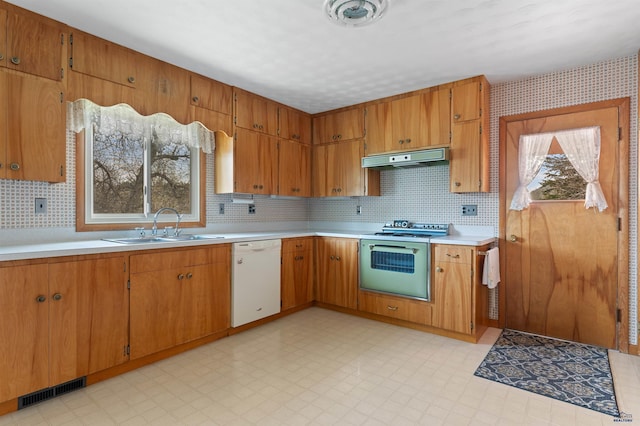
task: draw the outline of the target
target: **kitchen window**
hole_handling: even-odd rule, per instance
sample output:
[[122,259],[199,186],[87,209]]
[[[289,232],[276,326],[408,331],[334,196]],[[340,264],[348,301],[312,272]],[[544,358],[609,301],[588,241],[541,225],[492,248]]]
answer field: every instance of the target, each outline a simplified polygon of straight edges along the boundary
[[78,161],[77,214],[77,230],[130,229],[152,223],[154,213],[164,206],[174,208],[182,215],[181,226],[205,226],[205,158],[200,149],[212,151],[214,134],[199,123],[184,125],[178,123],[166,114],[155,114],[151,116],[141,116],[129,106],[123,104],[112,107],[101,107],[83,99],[78,111],[70,111],[71,120],[68,126],[74,130],[80,128],[77,140]]

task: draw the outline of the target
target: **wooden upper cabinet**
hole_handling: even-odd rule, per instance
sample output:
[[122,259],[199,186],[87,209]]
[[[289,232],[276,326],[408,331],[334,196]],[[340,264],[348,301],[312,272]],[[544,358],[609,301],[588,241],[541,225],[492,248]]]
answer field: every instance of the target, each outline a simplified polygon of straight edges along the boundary
[[235,122],[236,126],[242,128],[276,136],[278,128],[278,105],[274,102],[270,100],[240,89],[234,88],[235,112]]
[[74,30],[70,34],[71,51],[70,56],[70,68],[75,71],[120,84],[135,87],[139,77],[138,66],[138,60],[141,55],[131,50],[97,37]]
[[311,143],[311,119],[310,115],[294,109],[286,107],[279,107],[279,135],[281,138],[304,143],[309,144]]
[[426,110],[427,130],[429,141],[431,146],[446,145],[450,144],[451,134],[451,95],[449,87],[445,87],[432,91],[425,95],[430,99],[426,104]]
[[215,111],[198,107],[193,107],[193,120],[201,122],[204,126],[213,131],[222,131],[229,135],[233,134],[232,114],[225,114]]
[[[6,126],[0,127],[0,148],[5,147],[4,152],[0,152],[0,163],[4,163],[0,169],[0,176],[9,179],[55,182],[64,182],[66,178],[66,113],[62,83],[43,78],[0,70],[0,88],[4,87],[5,99],[1,100],[0,113],[6,108]],[[6,161],[1,161],[3,154]]]
[[391,138],[391,145],[389,150],[404,150],[420,148],[430,145],[426,125],[426,102],[429,98],[424,95],[419,94],[396,100],[391,102],[391,123],[392,127]]
[[148,115],[160,112],[168,114],[181,123],[186,124],[191,121],[191,109],[189,100],[190,90],[190,75],[188,71],[170,64],[142,55],[138,54],[139,74],[136,95],[141,98],[133,105],[141,114]]
[[316,144],[328,143],[361,138],[364,136],[364,115],[363,108],[358,108],[316,116],[313,119],[313,143]]
[[278,195],[289,196],[309,197],[311,194],[311,146],[291,140],[279,139],[279,175]]
[[459,122],[479,119],[482,113],[481,102],[481,82],[477,80],[459,85],[454,85],[452,89],[452,120],[454,123]]
[[4,9],[0,9],[0,67],[6,67],[7,59],[7,11]]
[[[10,9],[4,13],[0,13],[0,19],[6,22],[6,35],[0,36],[0,43],[5,36],[7,43],[0,45],[0,53],[7,58],[2,63],[8,68],[58,81],[62,80],[65,67],[66,47],[64,25],[26,11],[21,11]],[[0,29],[4,25],[0,24]]]
[[365,117],[366,140],[365,156],[381,153],[387,152],[389,146],[391,146],[391,102],[387,101],[367,106]]
[[230,115],[232,114],[232,87],[214,80],[197,75],[191,73],[190,80],[191,87],[190,92],[190,103],[194,106]]

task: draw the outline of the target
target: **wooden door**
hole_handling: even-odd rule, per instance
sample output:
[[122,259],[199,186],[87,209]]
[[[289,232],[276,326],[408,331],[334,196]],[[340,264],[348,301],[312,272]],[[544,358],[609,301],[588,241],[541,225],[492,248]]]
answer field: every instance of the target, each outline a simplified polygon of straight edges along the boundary
[[306,197],[310,196],[311,187],[310,183],[311,173],[311,149],[310,145],[290,140],[280,139],[279,144],[279,160],[278,165],[279,173],[279,178],[278,191],[279,195]]
[[180,123],[187,124],[194,120],[191,116],[190,89],[190,76],[188,71],[173,65],[146,56],[140,55],[137,60],[140,73],[138,78],[136,95],[141,99],[136,100],[137,111],[144,115],[150,115],[156,113],[166,113]]
[[333,249],[333,238],[316,238],[316,282],[317,286],[316,291],[316,297],[319,302],[335,304],[335,275],[334,270],[335,256],[332,251]]
[[424,95],[426,113],[425,114],[426,120],[423,121],[423,126],[427,127],[421,131],[428,136],[428,146],[446,145],[450,144],[451,122],[451,100],[449,88],[441,88]]
[[62,72],[64,61],[63,51],[66,51],[64,35],[60,28],[49,20],[24,13],[10,12],[8,16],[7,27],[7,67],[19,71],[58,81],[62,80]]
[[[4,9],[0,9],[0,67],[6,67],[7,61],[7,26],[6,28],[7,20],[7,11]],[[5,91],[1,93],[6,93]]]
[[[9,165],[7,159],[8,135],[7,129],[8,127],[8,114],[9,106],[7,100],[0,100],[0,179],[4,179],[7,178]],[[1,69],[0,70],[0,93],[8,93],[8,73]]]
[[398,148],[392,148],[391,121],[391,102],[383,102],[377,104],[371,105],[366,108],[365,120],[366,134],[366,149],[365,156],[386,152]]
[[292,140],[308,144],[311,143],[311,119],[309,115],[293,109],[284,107],[279,107],[279,136],[285,139]]
[[312,196],[317,197],[324,197],[328,196],[330,192],[329,185],[329,180],[327,168],[327,157],[328,145],[314,145],[312,153],[312,175],[311,179],[312,191]]
[[346,110],[313,118],[313,143],[325,143],[336,142],[364,137],[364,114],[361,108]]
[[313,301],[313,248],[312,250],[313,239],[310,238],[300,239],[284,239],[282,242],[282,256],[283,258],[281,271],[282,279],[282,286],[281,290],[282,302],[281,306],[283,311],[287,309],[295,307]]
[[364,195],[363,172],[360,163],[363,141],[361,140],[352,140],[329,145],[327,153],[327,172],[329,196],[353,196]]
[[50,334],[51,353],[50,362],[50,384],[54,385],[109,368],[127,361],[126,348],[128,341],[128,321],[129,305],[124,256],[54,263],[49,266]]
[[481,190],[482,184],[482,158],[481,156],[482,152],[480,128],[481,124],[479,119],[455,124],[452,127],[452,138],[450,150],[450,192],[458,193],[477,192]]
[[[48,377],[49,343],[48,313],[49,309],[49,302],[47,284],[47,264],[0,268],[0,343],[0,401],[6,401],[37,390],[45,388],[49,385]],[[36,300],[41,296],[41,301]]]
[[211,79],[192,74],[190,79],[191,85],[191,95],[190,100],[191,104],[198,107],[228,115],[232,115],[232,87]]
[[236,125],[242,128],[272,135],[277,135],[278,121],[278,109],[277,104],[269,100],[245,91],[236,89],[235,95],[236,111]]
[[222,131],[226,133],[226,135],[232,135],[233,133],[232,114],[226,114],[216,111],[199,107],[193,107],[194,112],[193,119],[200,122],[211,131]]
[[452,117],[454,123],[479,119],[481,116],[481,108],[480,104],[481,100],[481,83],[478,81],[473,81],[468,83],[454,86],[452,89]]
[[432,298],[434,307],[432,314],[432,324],[436,327],[467,334],[471,333],[472,309],[472,288],[473,282],[471,261],[474,249],[461,246],[436,245],[434,249],[433,288],[433,294]]
[[8,109],[7,164],[7,178],[38,181],[65,182],[66,140],[66,126],[65,119],[66,113],[63,101],[63,93],[61,83],[27,75],[7,74],[8,83],[6,100],[11,107]]
[[[627,201],[620,202],[620,185],[625,185],[626,179],[621,179],[620,158],[627,159],[620,150],[627,149],[626,144],[617,142],[624,120],[617,105],[597,104],[552,111],[545,115],[538,113],[531,118],[523,117],[503,123],[505,162],[502,168],[505,175],[504,204],[505,228],[503,288],[506,288],[506,326],[513,329],[616,349],[616,326],[619,267],[626,268],[627,244],[621,244],[621,211]],[[600,125],[602,143],[599,164],[599,180],[609,207],[602,212],[592,209],[585,209],[583,200],[567,201],[535,201],[523,211],[509,210],[513,195],[518,185],[518,144],[520,135]]]

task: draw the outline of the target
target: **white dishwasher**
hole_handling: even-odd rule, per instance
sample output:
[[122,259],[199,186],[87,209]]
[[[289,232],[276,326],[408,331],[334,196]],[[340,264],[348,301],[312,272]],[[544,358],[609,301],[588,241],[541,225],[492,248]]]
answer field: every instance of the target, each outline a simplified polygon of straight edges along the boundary
[[236,327],[280,312],[281,300],[280,292],[281,240],[269,240],[234,243],[232,259],[232,327]]

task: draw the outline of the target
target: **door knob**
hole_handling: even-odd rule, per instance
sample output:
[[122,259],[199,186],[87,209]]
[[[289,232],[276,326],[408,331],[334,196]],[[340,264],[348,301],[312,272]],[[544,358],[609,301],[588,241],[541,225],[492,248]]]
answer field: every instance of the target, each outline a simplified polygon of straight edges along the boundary
[[517,236],[513,234],[511,234],[509,238],[510,241],[514,243],[517,242]]

